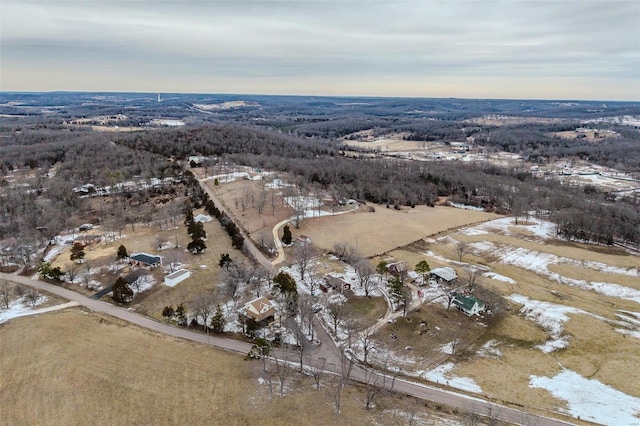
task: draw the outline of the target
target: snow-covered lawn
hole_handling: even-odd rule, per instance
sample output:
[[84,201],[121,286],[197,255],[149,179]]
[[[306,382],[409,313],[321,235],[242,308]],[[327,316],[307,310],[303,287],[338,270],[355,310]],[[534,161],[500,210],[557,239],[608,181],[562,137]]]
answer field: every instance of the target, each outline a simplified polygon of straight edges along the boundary
[[420,372],[419,376],[428,380],[470,392],[481,393],[482,391],[481,387],[471,378],[465,377],[459,377],[450,373],[456,366],[452,363],[448,362],[441,365],[432,370],[424,372]]
[[8,308],[0,307],[0,323],[6,322],[11,319],[23,316],[30,315],[35,308],[43,304],[48,300],[46,296],[39,295],[34,306],[30,306],[24,298],[21,298],[10,302]]
[[623,393],[608,386],[595,379],[587,379],[570,370],[565,370],[553,377],[530,376],[530,387],[546,389],[557,398],[567,401],[568,407],[567,412],[573,416],[585,420],[607,425],[624,426],[622,425],[637,426],[640,422],[640,398],[636,398]]

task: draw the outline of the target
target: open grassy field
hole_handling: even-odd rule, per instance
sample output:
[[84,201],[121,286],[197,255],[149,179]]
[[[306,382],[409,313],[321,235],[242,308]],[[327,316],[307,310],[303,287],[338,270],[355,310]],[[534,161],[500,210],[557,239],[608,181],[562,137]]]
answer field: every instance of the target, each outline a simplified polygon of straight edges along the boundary
[[461,421],[462,417],[436,411],[413,399],[393,396],[379,397],[373,410],[365,410],[365,392],[361,387],[349,386],[343,391],[341,415],[334,414],[331,379],[326,375],[321,378],[321,388],[316,390],[312,378],[294,373],[286,383],[286,395],[280,398],[275,383],[273,397],[269,394],[268,385],[260,382],[262,362],[244,361],[242,357],[196,344],[155,334],[94,313],[89,313],[76,308],[35,317],[22,318],[0,326],[0,369],[2,376],[0,383],[0,412],[3,424],[26,425],[220,424],[229,425],[251,424],[274,425],[292,424],[301,425],[406,424],[411,415],[419,424],[440,424]]
[[[458,312],[445,311],[441,304],[425,305],[419,312],[409,315],[410,323],[399,320],[380,331],[377,337],[382,344],[395,352],[399,358],[406,357],[419,361],[411,367],[417,370],[432,367],[434,362],[451,362],[456,365],[449,376],[472,378],[484,394],[505,401],[515,402],[544,410],[567,410],[570,404],[543,389],[530,387],[534,376],[555,377],[564,372],[574,372],[586,380],[595,381],[632,397],[640,398],[640,373],[633,367],[640,357],[639,258],[621,249],[558,240],[553,237],[553,228],[532,224],[516,226],[503,219],[448,232],[389,252],[389,257],[406,261],[411,267],[421,260],[426,260],[432,268],[446,266],[454,268],[460,277],[457,285],[465,285],[469,267],[477,269],[478,285],[490,289],[505,298],[507,310],[490,322],[486,319],[469,318]],[[438,359],[435,349],[455,339],[454,330],[463,333],[460,351],[455,356],[441,352]],[[429,332],[418,338],[415,320],[426,322]],[[455,248],[458,242],[466,242],[468,250],[460,261]],[[414,354],[406,354],[405,345],[414,346]],[[399,338],[391,342],[388,333],[393,333]],[[571,384],[559,385],[571,389]],[[432,354],[423,359],[422,354]]]
[[328,216],[301,221],[299,232],[311,237],[313,244],[322,250],[331,250],[336,242],[346,242],[357,248],[359,252],[368,257],[377,255],[426,237],[456,227],[500,217],[496,214],[438,206],[434,208],[423,206],[418,206],[401,210],[388,209],[380,205],[375,205],[375,212],[369,213],[365,207],[361,207],[357,212],[336,216]]

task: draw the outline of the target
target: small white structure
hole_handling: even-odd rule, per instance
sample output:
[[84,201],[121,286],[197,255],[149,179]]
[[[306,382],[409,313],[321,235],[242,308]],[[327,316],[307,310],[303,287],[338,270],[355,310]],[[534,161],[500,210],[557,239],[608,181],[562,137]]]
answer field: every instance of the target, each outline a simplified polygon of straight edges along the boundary
[[211,222],[212,220],[211,216],[206,215],[202,214],[198,214],[198,215],[194,217],[194,221],[204,223]]
[[190,277],[192,272],[184,269],[179,270],[174,272],[164,277],[164,282],[166,286],[173,287],[182,281]]

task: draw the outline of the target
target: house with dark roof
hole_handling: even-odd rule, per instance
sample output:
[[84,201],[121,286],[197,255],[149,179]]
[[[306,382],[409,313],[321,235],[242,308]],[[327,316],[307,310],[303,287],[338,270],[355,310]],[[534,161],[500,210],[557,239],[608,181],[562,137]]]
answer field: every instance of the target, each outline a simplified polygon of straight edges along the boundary
[[403,261],[396,261],[398,262],[394,262],[387,265],[387,271],[392,275],[397,277],[398,276],[406,275],[408,271],[406,263]]
[[324,281],[320,283],[319,287],[321,291],[326,293],[335,292],[345,293],[343,292],[350,292],[351,288],[351,284],[345,281],[341,278],[332,275],[328,275],[324,277]]
[[137,253],[129,256],[129,263],[133,265],[144,267],[153,267],[158,266],[163,264],[163,256],[158,256],[152,255],[145,253]]
[[459,310],[464,313],[468,316],[472,316],[478,314],[483,311],[485,307],[483,303],[474,296],[470,294],[466,295],[462,293],[457,293],[453,299],[452,304]]

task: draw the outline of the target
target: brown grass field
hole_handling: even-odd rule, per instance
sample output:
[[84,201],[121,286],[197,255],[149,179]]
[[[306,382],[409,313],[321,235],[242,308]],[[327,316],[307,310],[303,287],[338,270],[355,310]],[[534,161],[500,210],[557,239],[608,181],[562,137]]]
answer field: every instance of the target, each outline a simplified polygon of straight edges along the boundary
[[401,210],[388,209],[384,206],[375,205],[375,213],[368,213],[365,205],[356,212],[337,216],[327,216],[301,221],[299,232],[311,237],[313,244],[322,250],[331,250],[336,242],[346,242],[357,248],[359,252],[368,257],[375,256],[405,245],[427,236],[439,233],[449,229],[469,224],[499,218],[496,214],[438,206],[432,208],[424,206],[418,206]]
[[281,399],[274,384],[274,395],[270,397],[267,384],[259,384],[262,362],[244,361],[242,357],[197,344],[158,335],[98,314],[85,312],[77,308],[35,317],[25,317],[0,326],[0,369],[2,376],[0,383],[0,413],[4,425],[105,425],[148,424],[161,425],[184,424],[240,425],[251,424],[276,425],[293,424],[300,425],[407,424],[407,416],[412,413],[420,424],[439,424],[462,420],[460,415],[446,413],[451,410],[437,411],[412,398],[393,396],[380,397],[371,411],[365,410],[365,393],[361,387],[349,386],[343,391],[341,415],[334,414],[331,380],[327,375],[322,376],[320,390],[315,390],[315,383],[308,377],[295,374],[287,381],[287,394]]
[[[451,361],[455,363],[454,375],[473,378],[486,395],[499,400],[510,401],[545,410],[566,409],[566,403],[555,398],[546,390],[529,388],[529,380],[532,375],[551,377],[566,369],[574,371],[586,378],[594,379],[632,396],[640,397],[640,371],[629,367],[635,365],[640,355],[640,340],[614,331],[621,326],[581,313],[570,313],[561,333],[569,339],[568,347],[546,354],[534,347],[550,339],[545,328],[519,314],[520,306],[509,302],[510,307],[493,326],[476,328],[476,321],[456,312],[446,312],[439,306],[426,306],[408,317],[424,320],[431,331],[436,325],[442,330],[432,335],[417,337],[415,320],[408,323],[400,320],[381,330],[379,340],[399,354],[404,354],[403,349],[408,343],[416,349],[414,353],[429,354],[416,369],[421,369],[438,361],[432,348],[452,340],[452,331],[457,329],[465,333],[465,349],[455,356],[440,356],[440,361]],[[509,228],[513,235],[506,235],[496,228],[492,234],[468,235],[454,231],[440,234],[432,242],[420,241],[389,252],[389,257],[406,261],[411,267],[421,260],[427,260],[431,267],[452,266],[464,281],[466,267],[473,265],[489,267],[491,271],[516,280],[516,285],[480,276],[478,280],[481,286],[490,288],[504,296],[516,294],[535,300],[571,307],[614,321],[619,310],[640,311],[636,302],[560,283],[534,271],[499,262],[499,258],[488,253],[470,252],[459,263],[455,248],[456,242],[490,241],[500,248],[524,248],[578,261],[579,265],[562,262],[549,264],[548,270],[567,278],[589,281],[612,283],[636,289],[640,289],[640,280],[635,276],[599,270],[586,262],[598,262],[609,266],[628,269],[638,267],[638,257],[619,249],[559,240],[541,240],[523,228]],[[490,340],[497,342],[501,356],[482,356],[477,353],[481,346]],[[390,330],[399,337],[393,343],[387,338]],[[451,322],[451,315],[456,316],[458,323]],[[436,257],[424,255],[428,251],[433,252]]]

